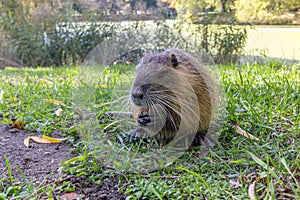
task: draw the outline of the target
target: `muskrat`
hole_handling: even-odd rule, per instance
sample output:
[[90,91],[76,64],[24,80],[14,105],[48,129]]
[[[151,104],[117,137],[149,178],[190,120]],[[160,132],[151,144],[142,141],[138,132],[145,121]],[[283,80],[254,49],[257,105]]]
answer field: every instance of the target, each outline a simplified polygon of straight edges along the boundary
[[205,137],[213,116],[217,103],[217,94],[216,85],[211,75],[208,71],[201,63],[196,56],[179,49],[168,49],[161,52],[149,53],[144,56],[136,68],[136,75],[131,87],[130,96],[132,103],[133,116],[138,126],[136,131],[146,133],[147,137],[152,136],[161,142],[168,143],[173,140],[176,136],[180,136],[191,139],[192,145],[197,146],[201,145]]

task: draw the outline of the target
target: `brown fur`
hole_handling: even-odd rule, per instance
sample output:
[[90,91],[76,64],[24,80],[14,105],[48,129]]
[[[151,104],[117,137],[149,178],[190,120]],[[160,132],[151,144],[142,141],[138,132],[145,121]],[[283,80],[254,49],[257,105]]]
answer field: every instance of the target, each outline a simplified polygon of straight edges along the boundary
[[[153,124],[139,127],[149,133],[157,134],[153,137],[164,142],[169,142],[178,134],[183,135],[196,134],[192,145],[200,145],[204,138],[209,127],[216,105],[216,91],[215,84],[209,72],[204,68],[199,60],[190,54],[178,49],[169,49],[159,53],[150,53],[144,56],[137,68],[137,73],[131,89],[131,95],[135,95],[138,91],[142,91],[143,97],[137,104],[133,99],[133,116],[137,122],[140,115],[149,115]],[[175,111],[162,104],[155,109],[150,105],[150,101],[156,102],[157,98],[167,102],[172,108],[176,108]],[[164,114],[170,116],[163,124],[159,124],[161,118],[164,118]],[[177,97],[182,103],[172,98]],[[185,113],[180,115],[176,110]],[[164,95],[171,97],[166,99]],[[143,88],[145,84],[149,87]],[[196,128],[192,127],[196,124]]]

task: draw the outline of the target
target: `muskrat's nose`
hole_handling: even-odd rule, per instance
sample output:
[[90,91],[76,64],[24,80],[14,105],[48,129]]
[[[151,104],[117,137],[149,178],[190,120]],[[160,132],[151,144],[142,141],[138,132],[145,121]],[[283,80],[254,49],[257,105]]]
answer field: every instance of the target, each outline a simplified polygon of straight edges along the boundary
[[137,100],[141,100],[145,97],[144,96],[143,92],[139,89],[136,90],[136,91],[132,93],[132,97]]
[[141,100],[142,100],[144,95],[143,94],[142,92],[137,92],[132,94],[134,99]]

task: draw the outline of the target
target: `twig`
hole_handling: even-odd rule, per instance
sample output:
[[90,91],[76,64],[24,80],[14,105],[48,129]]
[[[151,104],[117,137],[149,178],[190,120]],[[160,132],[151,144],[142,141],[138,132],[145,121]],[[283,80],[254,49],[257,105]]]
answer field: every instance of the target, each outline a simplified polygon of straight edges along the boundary
[[136,49],[134,49],[126,52],[120,55],[109,64],[109,66],[113,65],[113,63],[119,60],[123,57],[127,55],[128,54],[132,53],[133,52],[140,51],[143,49],[138,48]]
[[238,123],[233,120],[231,120],[231,122],[236,128],[237,133],[247,138],[249,138],[256,141],[260,141],[259,140],[258,138],[254,136],[249,133],[248,133],[239,126]]
[[141,177],[146,178],[151,178],[152,177],[164,179],[176,179],[180,177],[181,176],[155,176],[145,175],[141,175]]

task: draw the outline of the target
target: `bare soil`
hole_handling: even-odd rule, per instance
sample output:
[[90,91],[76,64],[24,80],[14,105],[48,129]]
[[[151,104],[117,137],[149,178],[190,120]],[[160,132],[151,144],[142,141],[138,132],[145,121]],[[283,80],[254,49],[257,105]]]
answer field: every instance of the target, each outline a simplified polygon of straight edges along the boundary
[[[70,153],[71,145],[65,142],[57,144],[38,144],[30,141],[30,146],[28,149],[24,144],[24,140],[26,137],[40,134],[24,130],[20,130],[7,125],[0,124],[0,182],[4,177],[8,178],[7,167],[4,156],[6,156],[12,169],[13,176],[21,182],[22,182],[22,177],[17,170],[16,165],[22,170],[25,175],[27,180],[33,183],[37,188],[37,186],[41,187],[41,183],[44,185],[56,182],[54,181],[63,176],[57,171],[61,167],[60,163],[77,155]],[[114,177],[109,178],[109,181],[98,184],[85,184],[85,177],[71,178],[66,181],[71,181],[71,184],[76,186],[76,194],[80,195],[83,199],[124,199],[125,195],[121,194],[118,187],[118,180]],[[48,199],[45,197],[39,197],[39,199]],[[56,194],[59,196],[63,194]],[[55,132],[53,136],[55,137]]]

